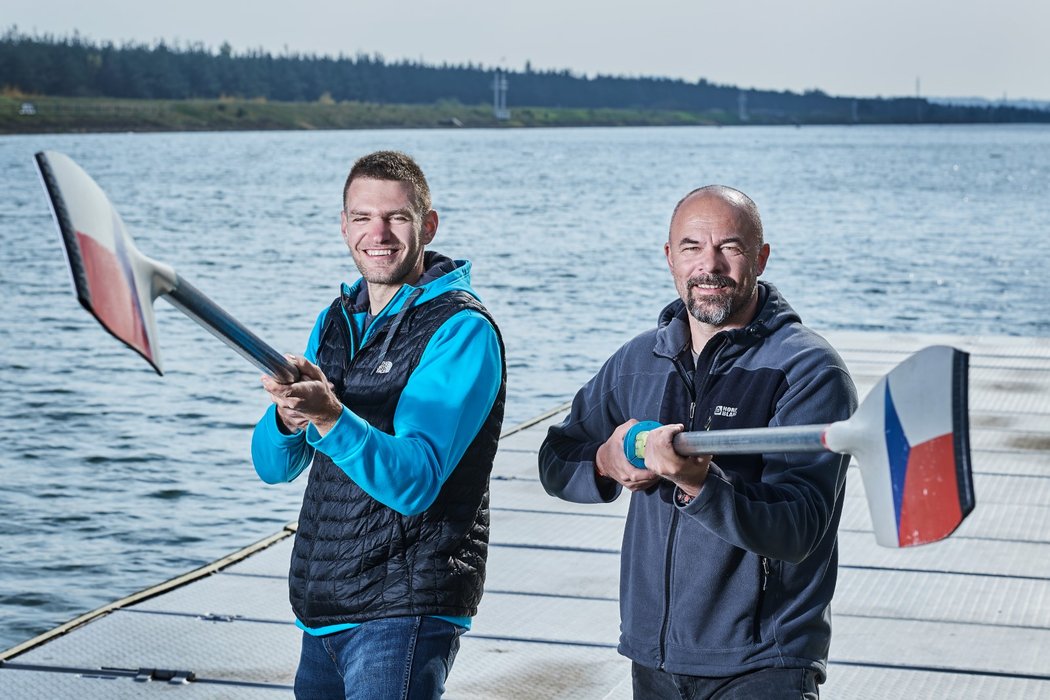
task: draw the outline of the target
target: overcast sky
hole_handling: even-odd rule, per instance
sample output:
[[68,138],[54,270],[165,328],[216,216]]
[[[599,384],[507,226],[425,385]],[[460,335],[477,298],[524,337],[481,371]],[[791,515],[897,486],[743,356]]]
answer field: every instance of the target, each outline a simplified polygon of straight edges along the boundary
[[237,50],[253,48],[335,55],[379,52],[388,59],[409,58],[434,63],[475,63],[521,70],[528,59],[536,69],[569,69],[579,73],[681,77],[749,87],[800,91],[813,88],[844,96],[898,96],[963,97],[1050,99],[1050,3],[1039,0],[799,0],[645,0],[620,5],[610,2],[457,0],[281,1],[184,0],[164,3],[145,0],[5,0],[1,21],[25,31],[69,35],[75,30],[93,41],[200,42],[215,48],[226,40]]

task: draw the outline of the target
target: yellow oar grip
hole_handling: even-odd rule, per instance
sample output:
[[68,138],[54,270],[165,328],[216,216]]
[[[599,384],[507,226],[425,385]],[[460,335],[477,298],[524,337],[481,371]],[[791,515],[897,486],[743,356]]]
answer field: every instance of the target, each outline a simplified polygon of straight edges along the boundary
[[661,426],[661,424],[655,421],[644,421],[636,424],[629,429],[624,438],[624,449],[625,455],[629,462],[636,467],[645,469],[644,459],[647,442],[647,438],[650,431]]

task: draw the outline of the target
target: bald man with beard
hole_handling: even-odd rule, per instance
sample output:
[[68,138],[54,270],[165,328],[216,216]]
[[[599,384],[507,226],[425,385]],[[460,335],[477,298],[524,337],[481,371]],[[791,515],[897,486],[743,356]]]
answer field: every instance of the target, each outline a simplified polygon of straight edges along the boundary
[[[764,700],[818,698],[818,685],[825,680],[831,632],[830,603],[836,584],[838,524],[841,516],[848,457],[832,453],[680,457],[671,446],[677,432],[831,423],[849,417],[857,405],[855,388],[842,360],[825,340],[807,328],[773,285],[760,280],[770,254],[756,205],[745,193],[719,184],[692,190],[675,206],[664,251],[679,297],[660,312],[657,326],[624,344],[576,395],[567,419],[550,429],[539,455],[540,479],[549,494],[575,503],[611,502],[627,490],[631,499],[621,552],[619,652],[632,660],[634,698],[760,698]],[[624,455],[624,435],[637,422],[650,420],[664,424],[649,434],[644,469],[634,467]]]

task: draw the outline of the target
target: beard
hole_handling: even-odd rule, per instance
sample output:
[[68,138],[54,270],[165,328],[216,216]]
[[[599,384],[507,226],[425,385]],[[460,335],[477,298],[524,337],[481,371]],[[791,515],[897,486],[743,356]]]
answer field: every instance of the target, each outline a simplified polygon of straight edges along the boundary
[[413,255],[402,260],[395,268],[383,270],[373,269],[355,259],[355,263],[361,276],[370,284],[389,285],[401,283],[405,280],[415,267],[418,262],[418,255]]
[[[754,294],[756,287],[756,280],[754,276],[749,275],[739,284],[730,277],[712,274],[692,276],[686,282],[686,294],[685,303],[690,314],[699,322],[716,327],[721,327],[733,319],[734,314],[745,306]],[[728,288],[726,292],[718,295],[692,295],[692,289],[699,285],[716,285]]]

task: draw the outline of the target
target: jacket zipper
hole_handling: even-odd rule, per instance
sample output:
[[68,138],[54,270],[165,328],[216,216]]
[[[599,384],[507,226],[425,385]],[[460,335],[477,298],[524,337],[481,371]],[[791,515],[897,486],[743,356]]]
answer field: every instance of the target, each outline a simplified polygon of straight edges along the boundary
[[[671,593],[674,547],[679,515],[677,508],[672,507],[667,546],[665,554],[665,581],[663,618],[659,642],[659,667],[661,671],[665,668],[667,635],[670,622]],[[707,363],[703,381],[699,391],[695,385],[695,372],[693,385],[688,380],[688,375],[677,356],[671,362],[690,393],[691,401],[689,409],[687,430],[692,430],[694,426],[695,409],[698,399],[702,396],[708,384],[714,359],[726,344],[726,339],[722,338],[719,343],[711,352],[711,361]],[[703,358],[707,353],[706,346],[699,359]],[[700,364],[698,360],[696,370],[700,370]]]
[[665,569],[664,612],[660,637],[659,656],[659,669],[664,670],[666,657],[666,638],[670,621],[671,586],[675,537],[678,521],[678,515],[677,508],[672,508],[667,547],[665,555]]
[[[344,372],[348,374],[351,368],[359,354],[359,347],[360,339],[357,331],[345,306],[346,305],[340,304],[340,311],[342,315],[342,322],[335,322],[336,331],[342,335],[347,343],[349,351],[349,358],[345,359]],[[305,557],[307,569],[311,568],[311,566],[314,560],[313,555],[315,542],[311,541],[308,553]]]
[[761,640],[761,630],[762,610],[764,602],[765,593],[767,589],[771,569],[770,564],[770,560],[766,557],[760,555],[760,587],[756,603],[756,608],[753,623],[753,641],[756,643]]

